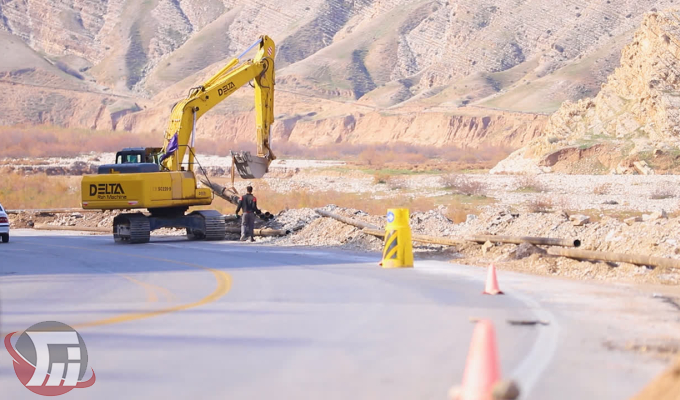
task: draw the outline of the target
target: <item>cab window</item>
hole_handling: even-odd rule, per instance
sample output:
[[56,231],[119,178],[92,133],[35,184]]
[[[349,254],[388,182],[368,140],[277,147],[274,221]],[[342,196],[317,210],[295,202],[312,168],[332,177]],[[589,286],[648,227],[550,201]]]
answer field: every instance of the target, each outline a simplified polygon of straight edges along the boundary
[[118,155],[117,158],[116,163],[118,164],[133,163],[141,163],[141,156],[137,154],[127,154],[125,155]]

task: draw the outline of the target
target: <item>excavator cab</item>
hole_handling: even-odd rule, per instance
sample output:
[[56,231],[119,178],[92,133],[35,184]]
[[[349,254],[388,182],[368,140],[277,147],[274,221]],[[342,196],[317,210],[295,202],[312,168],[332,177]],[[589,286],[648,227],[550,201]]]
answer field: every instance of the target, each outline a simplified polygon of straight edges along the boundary
[[160,165],[160,155],[163,149],[159,148],[127,148],[120,151],[116,154],[116,164],[143,163],[152,163]]
[[126,148],[116,153],[116,160],[115,164],[111,164],[103,165],[98,168],[98,174],[127,173],[139,173],[158,172],[161,170],[159,157],[161,153],[162,148]]
[[248,151],[236,152],[232,151],[231,155],[233,162],[233,167],[242,179],[260,179],[267,173],[270,162],[268,158],[264,157],[254,156]]

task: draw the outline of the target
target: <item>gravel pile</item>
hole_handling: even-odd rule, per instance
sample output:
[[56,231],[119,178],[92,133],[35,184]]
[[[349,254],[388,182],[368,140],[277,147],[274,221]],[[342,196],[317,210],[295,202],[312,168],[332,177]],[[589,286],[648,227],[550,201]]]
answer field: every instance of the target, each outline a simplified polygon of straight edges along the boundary
[[[260,238],[259,241],[285,246],[321,246],[338,247],[352,250],[375,251],[382,251],[382,240],[362,233],[360,229],[340,222],[330,218],[324,218],[311,209],[282,211],[270,225],[276,226],[280,223],[286,230],[295,227],[302,227],[289,236],[272,238]],[[330,205],[322,209],[379,226],[381,218],[370,215],[358,210],[343,209],[334,205]]]
[[284,230],[297,231],[310,224],[321,216],[311,209],[295,209],[293,210],[286,210],[279,213],[273,220],[263,224],[258,224],[265,228],[280,230]]
[[[583,249],[612,252],[645,254],[680,259],[680,238],[676,235],[680,230],[680,218],[669,219],[661,217],[643,222],[632,222],[628,224],[613,218],[604,218],[600,221],[587,223],[582,226],[574,226],[566,213],[518,213],[502,207],[482,213],[479,217],[470,216],[465,223],[455,224],[438,210],[411,214],[411,227],[414,234],[459,238],[473,234],[488,234],[518,236],[534,236],[573,239],[581,239]],[[436,257],[484,267],[493,261],[499,268],[537,274],[550,275],[581,279],[611,280],[671,284],[680,284],[680,271],[654,269],[622,263],[616,264],[583,261],[547,256],[540,249],[518,252],[519,245],[501,244],[484,247],[473,243],[462,245],[452,255],[450,247],[414,243],[414,251],[421,257]],[[359,229],[329,218],[315,216],[313,210],[289,210],[281,214],[281,218],[294,221],[289,226],[301,221],[298,215],[307,216],[311,221],[302,229],[289,236],[281,238],[266,238],[261,240],[272,244],[294,246],[329,246],[368,251],[382,251],[382,240],[362,233]],[[384,228],[385,221],[383,217],[369,215],[358,210],[328,206],[325,210]]]
[[433,210],[426,212],[418,212],[411,214],[410,219],[411,228],[413,233],[434,236],[451,236],[455,231],[455,224],[443,214],[444,208],[439,209],[441,210]]

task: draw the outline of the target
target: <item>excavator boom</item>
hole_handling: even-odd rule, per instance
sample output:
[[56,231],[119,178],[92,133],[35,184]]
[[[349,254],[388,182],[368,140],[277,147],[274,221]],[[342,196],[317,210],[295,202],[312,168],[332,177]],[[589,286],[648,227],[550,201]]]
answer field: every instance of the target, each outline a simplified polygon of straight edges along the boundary
[[193,153],[196,123],[203,115],[237,90],[250,82],[254,82],[255,94],[257,156],[242,152],[234,153],[233,157],[239,174],[245,178],[260,178],[267,172],[269,164],[275,157],[270,147],[270,131],[274,118],[273,108],[274,104],[274,68],[275,44],[268,36],[261,36],[246,52],[258,45],[258,52],[254,58],[239,65],[240,57],[234,59],[213,77],[202,85],[192,89],[188,97],[177,104],[173,109],[169,125],[165,133],[162,164],[167,170],[178,171],[184,163],[185,155],[189,153],[189,168],[193,169],[194,158]]

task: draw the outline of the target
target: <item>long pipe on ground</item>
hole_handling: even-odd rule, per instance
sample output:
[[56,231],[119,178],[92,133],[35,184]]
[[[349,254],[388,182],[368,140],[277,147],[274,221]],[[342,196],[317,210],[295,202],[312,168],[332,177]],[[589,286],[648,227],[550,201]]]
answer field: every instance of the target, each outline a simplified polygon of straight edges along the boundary
[[639,265],[651,266],[665,268],[675,268],[680,269],[680,260],[643,255],[627,254],[607,252],[592,251],[577,249],[553,248],[549,248],[548,254],[556,256],[560,256],[577,259],[593,260],[613,262],[622,262]]
[[467,235],[464,240],[480,243],[492,242],[516,244],[527,243],[537,245],[570,247],[580,247],[581,241],[577,239],[575,240],[538,237],[519,237],[507,236],[485,235]]
[[[412,241],[421,243],[454,246],[466,243],[460,240],[423,235],[411,234]],[[386,235],[385,231],[369,229],[363,229],[362,232],[370,235],[382,238]]]
[[[551,238],[529,237],[519,237],[486,235],[475,235],[467,236],[463,239],[455,239],[413,234],[412,239],[413,241],[432,244],[437,244],[453,246],[463,244],[467,242],[477,242],[484,243],[488,241],[495,242],[520,244],[526,242],[539,245],[573,247],[577,247],[581,244],[580,240],[556,239]],[[384,237],[385,233],[375,226],[367,223],[325,211],[316,209],[316,212],[320,215],[338,220],[339,221],[356,227],[361,229],[368,234],[379,237]]]
[[332,218],[349,225],[354,226],[361,229],[378,230],[380,229],[377,226],[353,219],[319,209],[314,210],[320,215],[325,217]]
[[56,208],[54,209],[32,209],[10,210],[6,210],[7,215],[8,214],[33,213],[36,214],[45,213],[49,214],[72,213],[96,213],[101,211],[99,210],[88,210],[76,208]]
[[[271,236],[285,236],[291,233],[290,231],[286,230],[262,229],[254,229],[253,233],[256,236],[264,236],[262,237]],[[242,229],[235,227],[227,227],[226,230],[227,233],[236,233],[240,234]]]
[[90,232],[103,233],[112,233],[112,228],[92,227],[63,226],[51,225],[41,223],[33,225],[33,229],[38,230],[68,231]]

